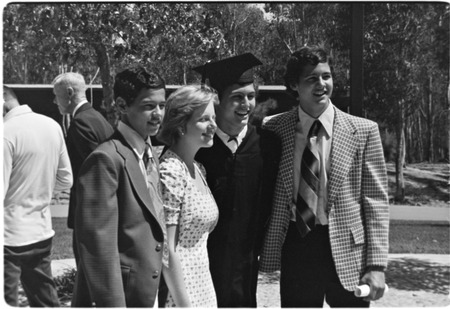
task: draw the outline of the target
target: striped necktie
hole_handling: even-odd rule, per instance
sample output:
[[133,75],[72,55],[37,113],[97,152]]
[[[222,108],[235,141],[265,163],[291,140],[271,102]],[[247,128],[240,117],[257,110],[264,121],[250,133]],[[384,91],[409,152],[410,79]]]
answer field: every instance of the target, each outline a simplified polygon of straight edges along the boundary
[[320,121],[316,120],[311,127],[308,136],[308,141],[302,156],[301,165],[301,173],[296,205],[296,224],[299,231],[302,236],[303,237],[315,227],[316,212],[317,208],[319,187],[320,187],[320,158],[317,145],[317,135],[321,127]]
[[151,163],[152,158],[150,155],[151,149],[150,145],[147,143],[145,143],[145,148],[143,156],[143,160],[145,167],[147,171],[147,173],[150,173],[152,170],[152,164],[150,164],[150,168],[149,165],[149,163]]
[[[151,194],[160,194],[159,177],[156,164],[158,162],[154,160],[153,156],[149,155],[152,153],[151,146],[147,143],[146,143],[143,157],[143,161],[146,169],[147,177],[148,187],[154,189],[150,189]],[[157,214],[158,218],[162,225],[164,239],[163,244],[163,254],[162,263],[167,267],[169,267],[169,256],[167,236],[166,224],[163,205],[159,203],[160,199],[155,198],[153,205]]]

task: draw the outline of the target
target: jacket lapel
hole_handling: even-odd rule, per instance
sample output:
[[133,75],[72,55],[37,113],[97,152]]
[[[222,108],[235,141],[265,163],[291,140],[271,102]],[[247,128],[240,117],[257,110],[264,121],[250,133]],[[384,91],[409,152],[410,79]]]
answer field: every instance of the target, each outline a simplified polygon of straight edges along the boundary
[[134,153],[131,148],[128,144],[123,136],[116,130],[116,138],[120,140],[123,145],[126,145],[126,147],[120,147],[120,145],[116,145],[118,153],[124,158],[125,169],[132,185],[134,189],[137,194],[137,197],[157,220],[159,223],[158,217],[149,192],[149,189],[147,188],[146,181],[139,166],[138,161]]
[[355,152],[357,148],[358,140],[356,136],[356,128],[349,117],[335,107],[335,122],[333,130],[333,135],[331,151],[331,162],[329,182],[329,188],[328,205],[333,205],[336,194],[341,187],[342,183],[349,171]]
[[294,158],[295,136],[295,130],[298,120],[299,122],[298,113],[298,109],[296,108],[291,111],[287,113],[285,119],[280,119],[282,123],[280,135],[284,137],[283,143],[283,147],[286,147],[285,155],[281,158],[280,165],[280,174],[282,178],[285,185],[286,192],[292,192],[293,180],[293,162]]

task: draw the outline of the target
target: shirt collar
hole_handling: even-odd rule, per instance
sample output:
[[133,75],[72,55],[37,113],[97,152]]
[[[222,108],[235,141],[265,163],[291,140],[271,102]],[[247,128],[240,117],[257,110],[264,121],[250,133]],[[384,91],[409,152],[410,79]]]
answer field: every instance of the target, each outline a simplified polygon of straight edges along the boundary
[[[231,136],[222,131],[218,126],[216,132],[216,133],[219,138],[226,144],[228,143],[231,137]],[[237,141],[237,144],[240,145],[245,137],[248,129],[248,128],[247,124],[240,133],[235,137]]]
[[75,116],[76,113],[81,106],[87,103],[90,103],[86,100],[84,101],[83,101],[77,104],[72,113],[72,116]]
[[25,104],[26,105],[21,105],[14,108],[9,111],[5,116],[3,120],[3,122],[5,122],[10,119],[16,116],[23,115],[21,114],[31,113],[33,112],[29,106]]
[[[150,136],[145,140],[132,128],[123,122],[119,120],[117,128],[119,132],[123,135],[125,139],[139,158],[140,159],[142,159],[145,149],[145,144],[147,143],[152,147]],[[152,157],[152,153],[153,152],[149,151],[149,156]]]
[[314,118],[305,112],[304,112],[302,108],[298,107],[299,118],[302,130],[309,130],[315,120],[318,119],[321,123],[325,130],[326,134],[330,137],[332,136],[332,132],[334,120],[334,106],[330,99],[330,103],[328,106],[325,110],[318,118]]

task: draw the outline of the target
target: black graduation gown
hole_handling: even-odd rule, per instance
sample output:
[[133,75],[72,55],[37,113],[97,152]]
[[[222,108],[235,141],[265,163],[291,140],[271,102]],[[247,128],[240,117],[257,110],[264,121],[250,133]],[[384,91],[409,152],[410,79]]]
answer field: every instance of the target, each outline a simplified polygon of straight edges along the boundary
[[272,196],[278,166],[279,146],[271,133],[249,125],[247,134],[234,155],[216,134],[214,138],[214,145],[210,148],[201,148],[197,154],[196,160],[203,164],[207,173],[207,182],[213,194],[219,209],[219,217],[218,224],[209,236],[208,249],[211,273],[217,296],[219,307],[256,307],[256,289],[258,274],[258,256],[262,244],[264,227],[269,215]]

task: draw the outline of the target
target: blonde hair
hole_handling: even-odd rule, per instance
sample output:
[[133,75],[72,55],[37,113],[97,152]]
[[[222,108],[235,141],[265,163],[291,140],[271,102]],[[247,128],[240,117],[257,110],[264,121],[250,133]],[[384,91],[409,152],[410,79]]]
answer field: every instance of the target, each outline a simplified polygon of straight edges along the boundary
[[187,85],[179,88],[168,97],[166,104],[164,117],[162,122],[162,126],[157,136],[157,139],[166,145],[169,146],[173,145],[180,137],[180,128],[185,129],[186,125],[196,110],[212,102],[214,105],[218,105],[219,101],[217,93],[214,89],[204,85]]

